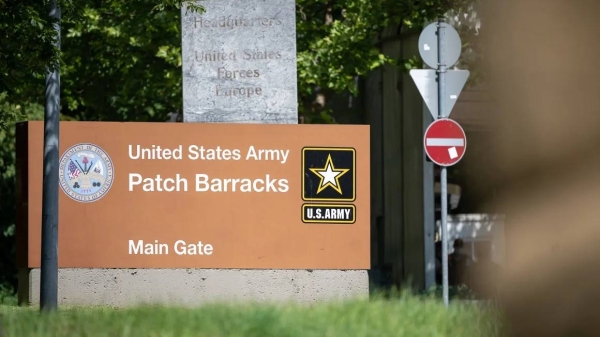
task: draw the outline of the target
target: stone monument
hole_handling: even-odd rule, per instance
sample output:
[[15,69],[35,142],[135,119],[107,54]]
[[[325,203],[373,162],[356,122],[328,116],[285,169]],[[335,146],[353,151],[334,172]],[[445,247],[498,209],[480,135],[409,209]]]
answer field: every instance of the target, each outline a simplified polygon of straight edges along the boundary
[[182,8],[183,107],[184,122],[268,123],[293,124],[298,123],[297,101],[296,34],[295,0],[206,0],[197,2],[205,8],[204,13],[192,13],[187,11],[187,7]]

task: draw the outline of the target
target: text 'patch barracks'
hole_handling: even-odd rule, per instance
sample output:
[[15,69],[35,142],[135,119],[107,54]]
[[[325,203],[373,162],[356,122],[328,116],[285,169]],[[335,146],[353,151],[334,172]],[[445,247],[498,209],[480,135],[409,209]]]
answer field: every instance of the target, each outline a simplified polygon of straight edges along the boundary
[[328,148],[308,147],[302,149],[302,164],[303,168],[302,185],[302,198],[306,201],[354,201],[356,196],[356,165],[355,160],[356,156],[355,149],[351,148]]
[[354,205],[338,205],[330,204],[326,205],[320,204],[304,204],[302,207],[302,221],[306,223],[326,223],[353,224],[356,220],[356,210]]

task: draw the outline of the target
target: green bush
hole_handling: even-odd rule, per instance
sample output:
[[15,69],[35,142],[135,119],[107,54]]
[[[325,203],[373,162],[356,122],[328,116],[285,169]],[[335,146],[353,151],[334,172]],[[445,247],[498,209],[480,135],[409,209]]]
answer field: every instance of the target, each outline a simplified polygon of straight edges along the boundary
[[5,286],[1,286],[0,284],[0,305],[11,306],[16,306],[17,304],[17,298],[13,288],[11,287]]

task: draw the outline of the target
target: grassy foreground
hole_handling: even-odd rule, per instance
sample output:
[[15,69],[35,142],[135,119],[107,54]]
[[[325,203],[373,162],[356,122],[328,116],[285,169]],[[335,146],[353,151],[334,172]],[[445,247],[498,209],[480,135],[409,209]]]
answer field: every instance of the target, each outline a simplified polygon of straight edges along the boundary
[[5,306],[0,308],[3,337],[48,336],[104,336],[108,337],[127,336],[170,336],[174,337],[203,336],[217,337],[224,336],[275,336],[279,337],[308,336],[417,336],[421,337],[452,336],[469,337],[500,336],[499,324],[493,311],[468,303],[453,303],[447,310],[439,300],[405,296],[395,299],[359,300],[306,306],[290,304],[284,305],[255,304],[233,305],[218,304],[208,305],[195,309],[155,307],[142,307],[127,309],[89,308],[70,308],[46,315],[40,314],[37,309]]

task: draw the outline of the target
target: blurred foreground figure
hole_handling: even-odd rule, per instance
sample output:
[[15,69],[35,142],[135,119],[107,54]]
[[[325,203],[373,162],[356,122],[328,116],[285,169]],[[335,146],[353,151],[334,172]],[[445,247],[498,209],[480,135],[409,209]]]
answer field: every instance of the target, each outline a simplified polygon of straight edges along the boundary
[[506,263],[501,290],[501,301],[512,330],[511,336],[600,336],[600,18],[600,0],[484,0],[482,32],[485,40],[486,68],[495,102],[492,114],[498,131],[494,135],[494,146],[489,150],[501,172],[498,183],[503,189],[494,205],[506,214]]

